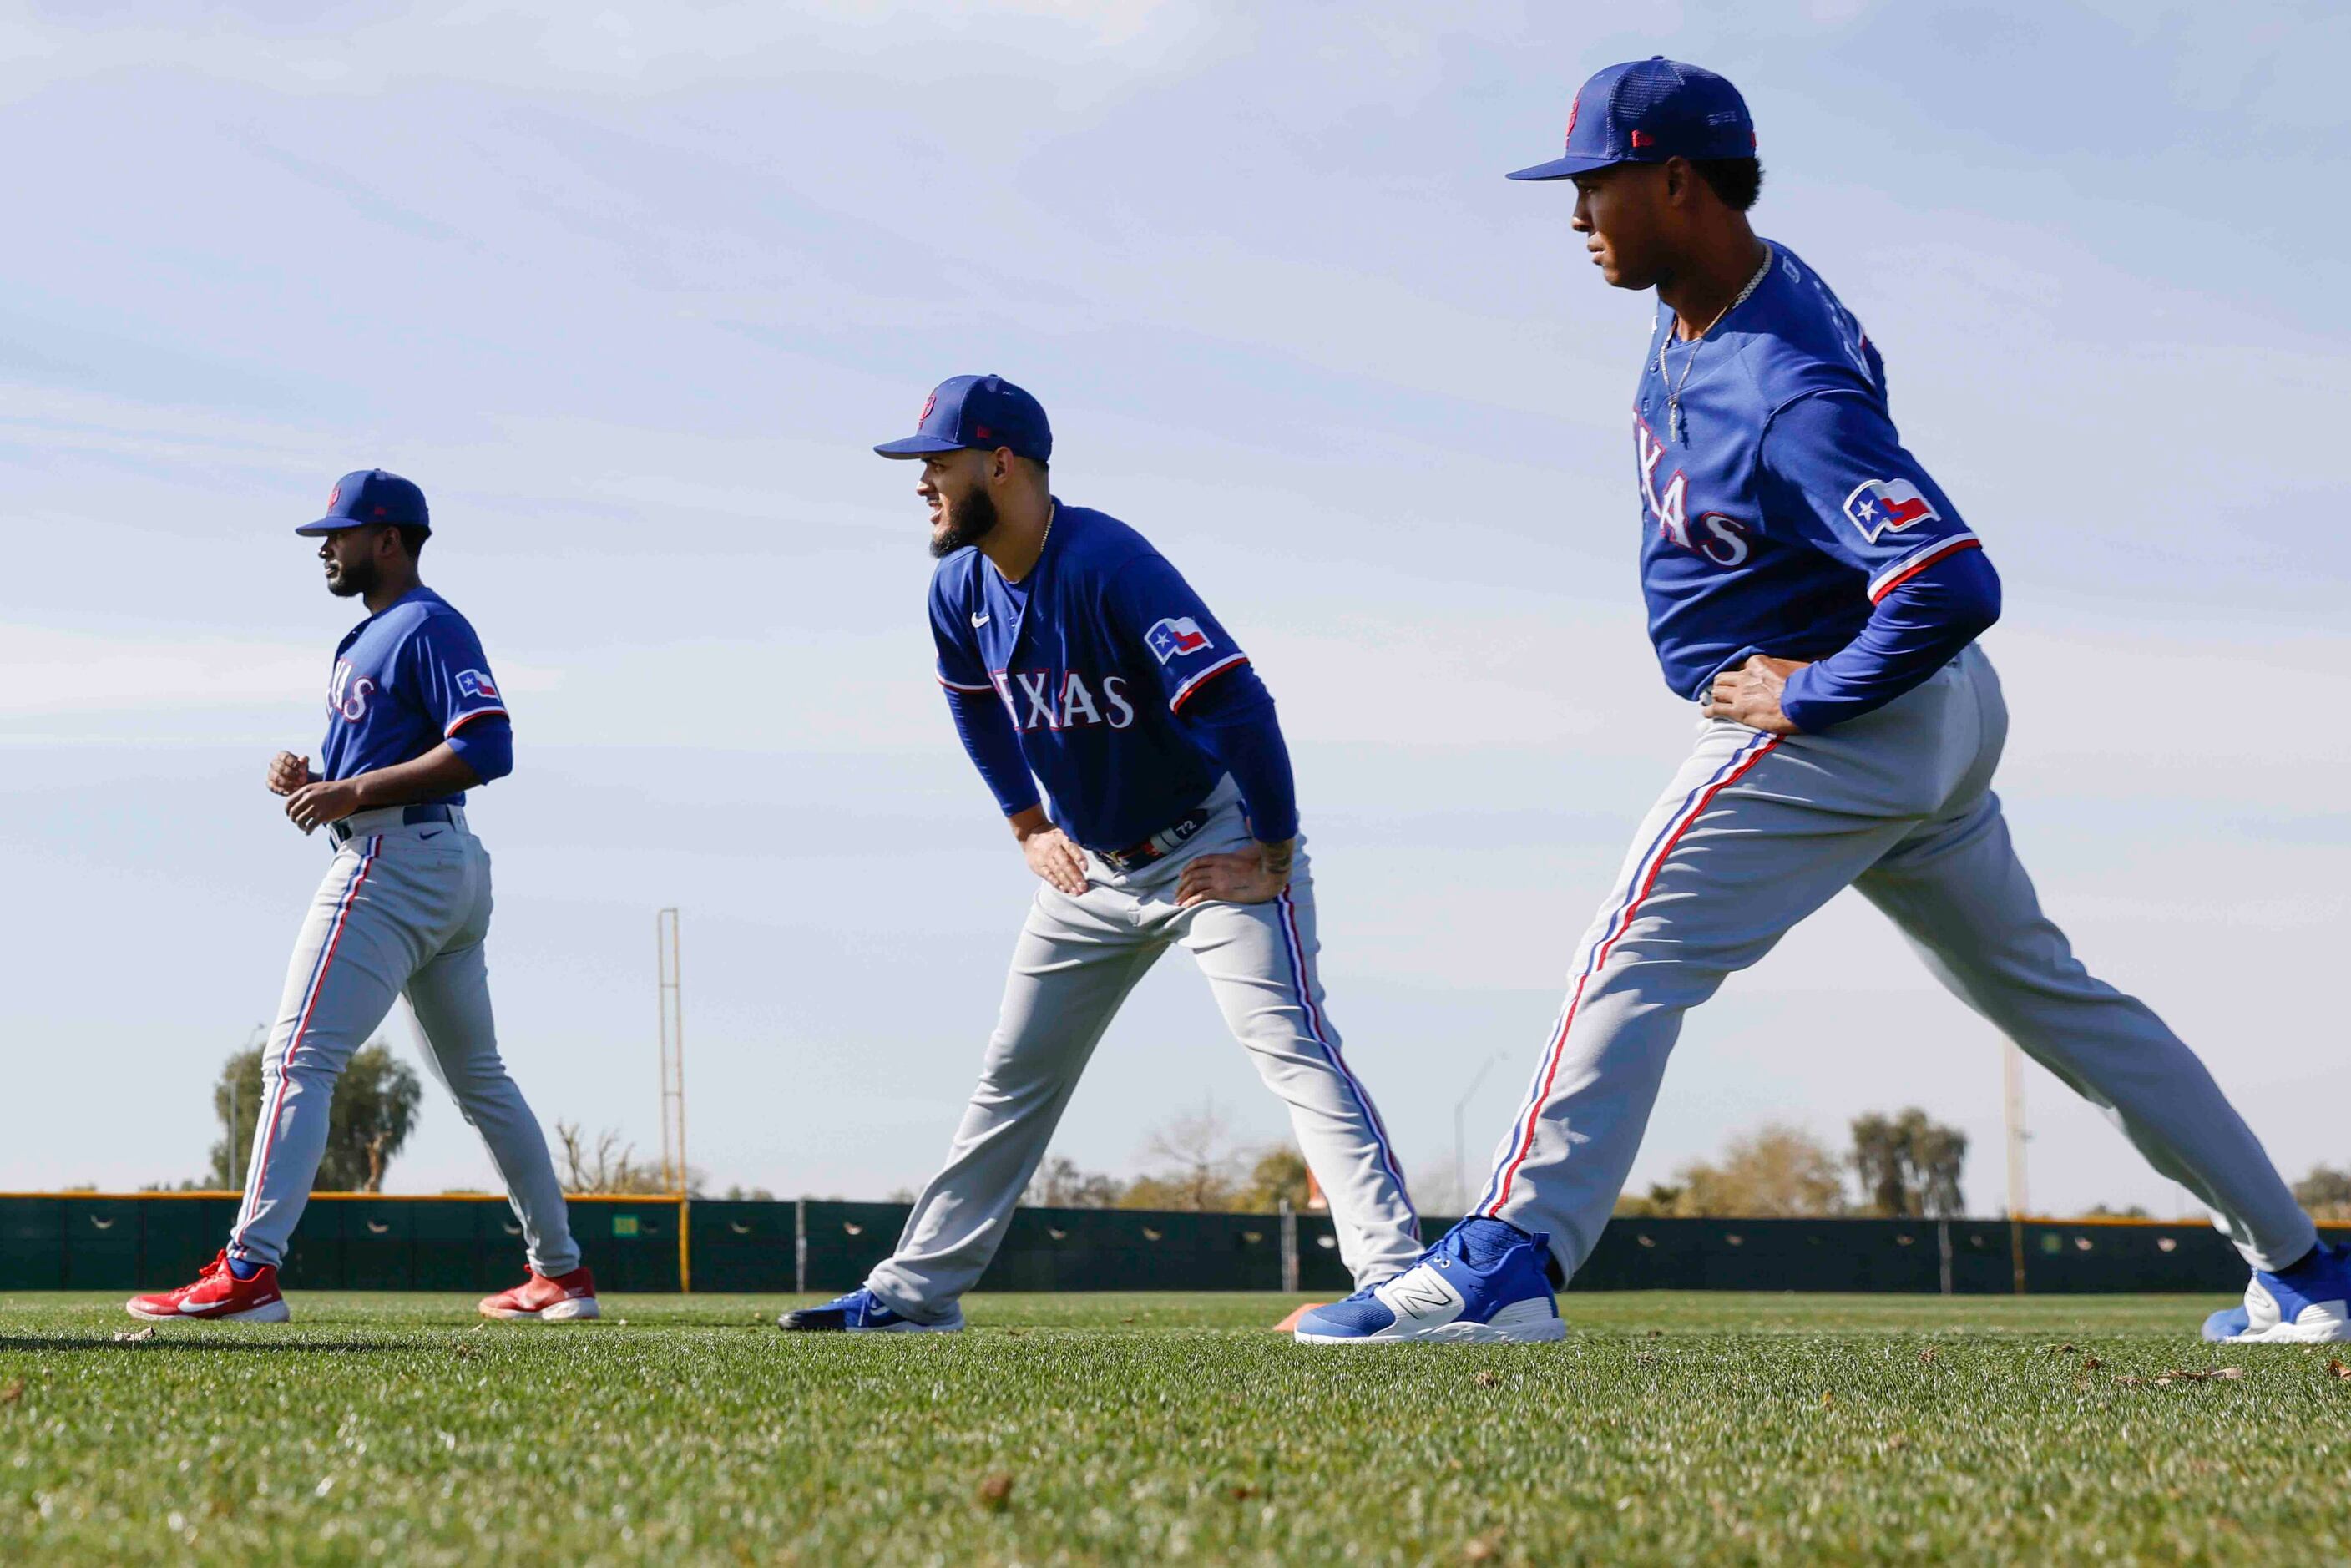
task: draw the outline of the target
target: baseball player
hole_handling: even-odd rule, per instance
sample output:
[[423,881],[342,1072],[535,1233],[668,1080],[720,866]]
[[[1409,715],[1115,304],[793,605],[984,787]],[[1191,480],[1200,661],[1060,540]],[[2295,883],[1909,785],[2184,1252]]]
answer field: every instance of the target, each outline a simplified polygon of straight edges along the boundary
[[2351,1338],[2351,1259],[2320,1240],[2254,1137],[2195,1055],[2146,1007],[2089,976],[2039,905],[1990,785],[2008,728],[1999,682],[1975,639],[1998,617],[2000,584],[1974,531],[1896,434],[1879,350],[1821,277],[1787,246],[1756,237],[1746,217],[1761,183],[1749,110],[1723,78],[1659,57],[1605,68],[1582,87],[1569,118],[1564,156],[1511,176],[1575,183],[1574,228],[1611,286],[1658,291],[1658,313],[1632,411],[1650,633],[1670,690],[1699,706],[1695,747],[1643,825],[1575,959],[1568,996],[1473,1213],[1400,1278],[1301,1319],[1299,1338],[1324,1342],[1555,1339],[1562,1332],[1551,1289],[1589,1256],[1632,1165],[1683,1016],[1844,887],[1854,885],[1890,917],[1953,993],[2111,1116],[2156,1168],[2201,1198],[2254,1270],[2245,1309],[2207,1327],[2241,1339],[2313,1341]]
[[486,1144],[523,1228],[531,1272],[523,1284],[481,1302],[486,1316],[557,1321],[597,1317],[595,1287],[569,1230],[566,1205],[538,1124],[497,1054],[483,947],[492,910],[489,857],[466,825],[464,792],[512,770],[511,723],[478,640],[464,616],[418,580],[418,557],[431,531],[425,499],[417,485],[380,469],[346,475],[330,496],[327,516],[295,530],[317,538],[329,592],[363,599],[370,615],[339,644],[325,696],[329,722],[318,773],[306,758],[281,751],[269,763],[266,783],[305,834],[324,828],[336,852],[295,946],[277,1021],[264,1056],[262,1105],[240,1211],[226,1247],[191,1285],[129,1301],[132,1316],[279,1322],[290,1316],[276,1277],[325,1149],[335,1080],[402,994],[410,1000],[434,1071]]
[[914,435],[876,447],[883,456],[919,462],[936,568],[928,601],[939,676],[959,736],[1040,881],[977,1087],[940,1172],[918,1197],[895,1252],[849,1295],[779,1320],[789,1330],[912,1331],[960,1329],[959,1299],[982,1275],[1100,1038],[1127,994],[1169,946],[1188,949],[1268,1086],[1289,1105],[1295,1138],[1329,1198],[1342,1257],[1363,1284],[1394,1276],[1420,1254],[1417,1223],[1386,1134],[1329,1019],[1314,963],[1318,948],[1311,868],[1301,846],[1290,767],[1271,698],[1229,633],[1146,538],[1107,514],[1060,503],[1048,487],[1051,437],[1045,412],[1029,393],[996,376],[956,376],[932,392]]

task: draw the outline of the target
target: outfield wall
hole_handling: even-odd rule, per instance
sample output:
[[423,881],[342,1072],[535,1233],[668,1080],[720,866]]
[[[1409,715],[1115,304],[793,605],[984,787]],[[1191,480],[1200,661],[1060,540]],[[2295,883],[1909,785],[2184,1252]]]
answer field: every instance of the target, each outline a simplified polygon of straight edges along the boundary
[[[1950,1293],[2236,1292],[2244,1283],[2244,1268],[2220,1235],[2203,1224],[2087,1220],[1618,1219],[1611,1224],[1573,1288]],[[735,1292],[835,1291],[854,1287],[895,1242],[908,1206],[818,1201],[755,1202],[599,1196],[572,1198],[572,1228],[601,1287],[611,1291]],[[1328,1217],[1022,1208],[980,1289],[1015,1291],[1186,1290],[1347,1292]],[[521,1267],[520,1228],[502,1198],[315,1194],[280,1272],[289,1290],[492,1291],[514,1284]],[[238,1210],[238,1194],[0,1194],[0,1291],[150,1289],[185,1283],[220,1248]],[[1425,1233],[1441,1235],[1450,1220],[1427,1219]]]

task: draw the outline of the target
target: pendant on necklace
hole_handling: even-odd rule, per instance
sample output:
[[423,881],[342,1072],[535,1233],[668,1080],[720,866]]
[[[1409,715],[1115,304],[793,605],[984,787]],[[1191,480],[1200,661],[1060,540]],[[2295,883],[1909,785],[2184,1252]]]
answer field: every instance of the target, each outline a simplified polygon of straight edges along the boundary
[[1669,438],[1687,444],[1687,423],[1678,400],[1669,400],[1668,413]]

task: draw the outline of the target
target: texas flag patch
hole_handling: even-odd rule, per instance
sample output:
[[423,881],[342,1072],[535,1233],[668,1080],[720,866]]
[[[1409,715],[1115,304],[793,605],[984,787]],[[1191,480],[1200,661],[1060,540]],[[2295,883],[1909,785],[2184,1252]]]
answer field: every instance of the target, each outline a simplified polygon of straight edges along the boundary
[[1144,641],[1159,663],[1164,664],[1177,657],[1198,653],[1212,647],[1212,641],[1191,617],[1178,617],[1161,620],[1148,629]]
[[455,677],[455,683],[460,695],[467,699],[499,700],[499,694],[490,676],[485,672],[468,669],[460,671]]
[[1866,480],[1853,490],[1844,502],[1844,511],[1868,542],[1874,543],[1885,533],[1903,530],[1921,521],[1939,520],[1939,513],[1912,483],[1903,479]]

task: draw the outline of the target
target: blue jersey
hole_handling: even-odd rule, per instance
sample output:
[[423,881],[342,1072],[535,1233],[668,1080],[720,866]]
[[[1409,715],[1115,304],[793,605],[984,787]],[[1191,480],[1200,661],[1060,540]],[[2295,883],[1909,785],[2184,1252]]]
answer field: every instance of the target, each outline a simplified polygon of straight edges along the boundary
[[[417,758],[479,720],[507,724],[506,708],[476,635],[463,616],[430,589],[420,586],[352,630],[339,644],[327,694],[329,724],[320,756],[323,778],[342,779]],[[463,792],[437,799],[452,804],[463,802]]]
[[[1661,307],[1636,396],[1634,435],[1646,532],[1640,564],[1651,635],[1668,686],[1685,697],[1702,698],[1715,674],[1755,653],[1820,661],[1856,642],[1877,605],[1919,573],[1978,545],[1948,497],[1901,444],[1888,410],[1883,362],[1861,327],[1816,274],[1786,248],[1774,245],[1761,285],[1697,343],[1674,337],[1675,314]],[[1677,394],[1682,418],[1672,419],[1668,403]]]
[[1104,514],[1055,502],[1051,528],[1039,562],[1019,583],[1009,583],[976,548],[964,548],[939,562],[932,581],[928,606],[942,684],[956,693],[994,693],[1010,716],[1024,761],[1050,797],[1053,820],[1071,839],[1099,852],[1127,851],[1182,817],[1207,796],[1226,769],[1178,719],[1188,703],[1216,676],[1247,664],[1246,655],[1171,565],[1134,528]]

